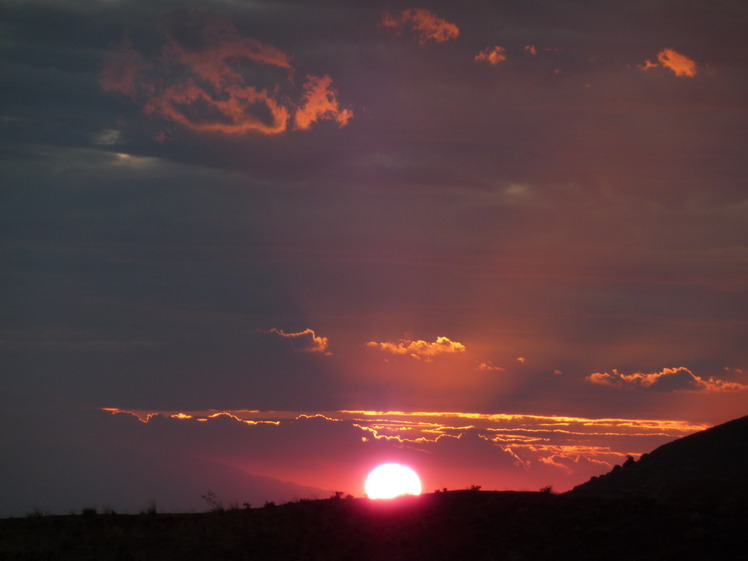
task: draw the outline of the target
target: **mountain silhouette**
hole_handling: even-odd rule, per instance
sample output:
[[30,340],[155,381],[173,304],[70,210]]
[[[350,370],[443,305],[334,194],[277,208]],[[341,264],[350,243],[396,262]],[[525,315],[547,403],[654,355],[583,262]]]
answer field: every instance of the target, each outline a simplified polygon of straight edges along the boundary
[[569,491],[569,495],[584,497],[609,498],[644,497],[663,499],[686,499],[702,502],[711,502],[748,499],[748,415],[679,439],[664,445],[641,457],[637,462],[631,457],[622,465],[599,477],[595,477]]

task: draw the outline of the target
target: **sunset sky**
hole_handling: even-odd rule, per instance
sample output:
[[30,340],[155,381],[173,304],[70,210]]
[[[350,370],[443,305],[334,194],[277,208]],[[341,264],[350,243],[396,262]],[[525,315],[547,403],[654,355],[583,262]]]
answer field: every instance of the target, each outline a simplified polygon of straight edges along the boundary
[[0,108],[2,307],[0,330],[0,516],[109,507],[121,512],[205,510],[201,495],[212,489],[226,505],[330,496],[334,489],[362,497],[365,473],[386,460],[410,465],[420,474],[425,488],[567,489],[675,438],[748,413],[748,4],[732,0],[523,1],[429,2],[240,0],[0,0]]

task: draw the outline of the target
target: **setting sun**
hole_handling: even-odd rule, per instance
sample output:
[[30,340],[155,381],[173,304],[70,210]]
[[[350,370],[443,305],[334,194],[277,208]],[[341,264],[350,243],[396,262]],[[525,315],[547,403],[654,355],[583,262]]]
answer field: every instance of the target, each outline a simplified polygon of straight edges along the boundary
[[412,468],[395,463],[387,463],[378,466],[371,471],[368,476],[365,483],[365,491],[368,497],[372,499],[388,499],[403,495],[420,495],[422,490],[420,478]]

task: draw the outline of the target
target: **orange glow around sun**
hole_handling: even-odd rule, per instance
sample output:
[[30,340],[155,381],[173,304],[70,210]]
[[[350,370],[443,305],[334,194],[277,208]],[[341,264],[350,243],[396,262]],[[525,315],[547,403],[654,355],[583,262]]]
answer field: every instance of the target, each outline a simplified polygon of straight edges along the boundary
[[420,495],[422,491],[422,487],[420,479],[416,473],[412,468],[395,463],[386,463],[378,466],[371,471],[368,476],[365,483],[365,491],[368,497],[372,499],[389,499],[404,495]]

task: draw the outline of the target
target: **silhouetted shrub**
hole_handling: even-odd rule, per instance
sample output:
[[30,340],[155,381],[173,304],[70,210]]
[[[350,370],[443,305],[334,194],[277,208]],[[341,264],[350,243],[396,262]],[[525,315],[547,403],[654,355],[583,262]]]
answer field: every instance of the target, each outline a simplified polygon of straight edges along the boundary
[[201,498],[206,502],[209,507],[209,512],[221,512],[224,510],[222,502],[218,497],[215,492],[209,489],[205,494],[201,495]]
[[150,501],[144,510],[141,512],[142,514],[153,515],[157,514],[157,506],[155,501]]

